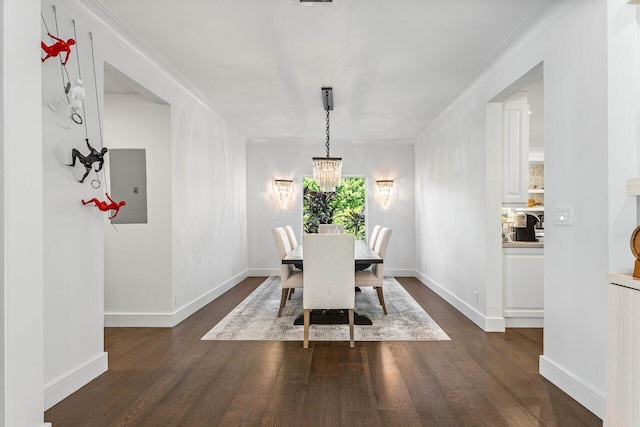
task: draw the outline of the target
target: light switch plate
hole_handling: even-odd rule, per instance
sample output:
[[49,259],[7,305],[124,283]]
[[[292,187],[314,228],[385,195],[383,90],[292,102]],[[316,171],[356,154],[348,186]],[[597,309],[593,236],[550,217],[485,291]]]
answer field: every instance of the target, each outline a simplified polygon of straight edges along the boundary
[[554,224],[556,225],[569,226],[573,225],[573,215],[572,208],[554,208]]

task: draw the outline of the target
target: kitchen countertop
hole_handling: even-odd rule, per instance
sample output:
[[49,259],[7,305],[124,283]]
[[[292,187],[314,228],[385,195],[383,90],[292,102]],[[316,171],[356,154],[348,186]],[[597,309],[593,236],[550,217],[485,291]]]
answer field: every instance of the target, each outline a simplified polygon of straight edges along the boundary
[[640,290],[640,279],[634,277],[629,275],[617,273],[615,274],[607,274],[607,283],[618,285],[637,290]]
[[503,248],[544,248],[544,243],[543,241],[539,241],[537,242],[503,242],[502,245]]

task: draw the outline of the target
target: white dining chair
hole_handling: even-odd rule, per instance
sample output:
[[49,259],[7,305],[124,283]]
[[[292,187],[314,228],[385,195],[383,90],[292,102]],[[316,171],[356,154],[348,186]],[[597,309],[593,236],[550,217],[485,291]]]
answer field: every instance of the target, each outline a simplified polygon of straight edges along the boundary
[[[362,271],[357,271],[355,274],[355,286],[360,287],[365,287],[370,286],[375,288],[377,292],[379,301],[382,307],[384,315],[386,315],[387,311],[383,296],[384,262],[379,264],[373,264],[372,267]],[[388,244],[391,234],[391,230],[385,227],[381,229],[378,235],[374,251],[384,260],[386,253]]]
[[319,224],[318,233],[321,234],[344,234],[344,225],[340,224]]
[[369,247],[373,250],[375,247],[376,242],[380,231],[382,227],[380,225],[376,225],[373,230],[370,237],[369,243]]
[[295,249],[298,245],[298,243],[294,232],[292,226],[288,225],[284,227],[286,233],[291,247],[291,249]]
[[286,232],[281,226],[272,230],[280,264],[281,287],[282,291],[280,305],[277,316],[280,317],[288,296],[295,288],[303,288],[303,272],[299,270],[294,270],[293,265],[287,264],[282,264],[282,259],[292,250]]
[[310,314],[311,309],[335,309],[348,310],[350,338],[350,347],[354,349],[354,322],[355,288],[354,282],[355,246],[354,236],[349,234],[304,234],[303,238],[304,256],[303,301],[304,317],[304,336],[303,347],[308,349]]

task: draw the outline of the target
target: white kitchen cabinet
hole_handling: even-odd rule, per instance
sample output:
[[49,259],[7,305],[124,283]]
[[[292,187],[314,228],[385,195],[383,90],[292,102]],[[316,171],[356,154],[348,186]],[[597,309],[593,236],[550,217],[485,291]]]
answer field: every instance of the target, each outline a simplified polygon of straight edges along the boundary
[[624,275],[612,274],[607,276],[608,287],[607,296],[607,401],[606,415],[607,426],[611,427],[626,426],[640,426],[640,360],[640,280]]
[[503,205],[526,205],[529,196],[528,192],[529,178],[529,107],[525,99],[517,101],[504,103],[503,110]]
[[544,307],[544,247],[526,247],[520,248],[510,247],[503,249],[503,315],[507,327],[543,327]]

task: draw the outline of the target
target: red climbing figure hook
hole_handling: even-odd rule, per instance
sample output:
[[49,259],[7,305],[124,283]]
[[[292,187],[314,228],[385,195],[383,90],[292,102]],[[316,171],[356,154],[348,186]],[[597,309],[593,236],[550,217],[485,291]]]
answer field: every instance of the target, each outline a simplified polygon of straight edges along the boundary
[[101,211],[106,211],[113,210],[114,214],[107,219],[112,219],[117,216],[121,207],[126,205],[126,201],[115,202],[106,192],[105,194],[110,203],[93,198],[87,201],[82,200],[83,205],[86,205],[92,203]]
[[41,58],[42,62],[51,57],[57,57],[61,52],[66,52],[66,56],[61,65],[66,65],[70,55],[71,50],[71,46],[75,45],[76,41],[71,38],[65,41],[48,33],[48,36],[57,41],[50,46],[47,45],[43,42],[41,42],[41,46],[43,51],[48,54],[43,58]]

